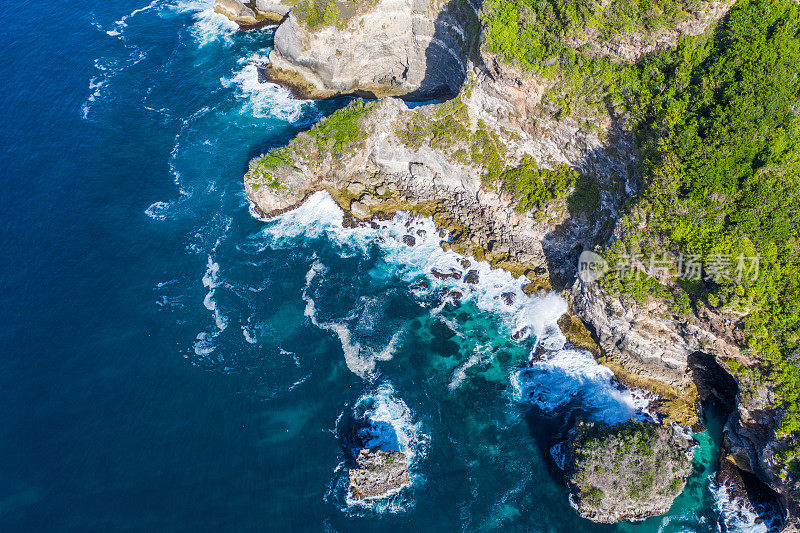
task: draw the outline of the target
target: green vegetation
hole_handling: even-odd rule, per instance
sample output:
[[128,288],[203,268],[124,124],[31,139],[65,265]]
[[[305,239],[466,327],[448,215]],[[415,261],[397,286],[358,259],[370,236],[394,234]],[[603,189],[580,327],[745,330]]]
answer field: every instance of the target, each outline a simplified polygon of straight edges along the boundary
[[[748,371],[773,386],[784,414],[780,434],[788,438],[779,457],[786,466],[781,475],[800,475],[800,447],[792,444],[800,440],[800,221],[797,216],[800,201],[800,6],[789,0],[739,0],[715,29],[697,37],[683,37],[677,49],[649,54],[637,64],[615,62],[573,47],[588,40],[601,45],[616,38],[615,30],[647,36],[674,24],[703,3],[698,0],[615,0],[604,9],[592,0],[487,0],[482,11],[487,25],[486,48],[508,62],[559,80],[549,96],[568,115],[576,105],[605,105],[622,112],[635,132],[644,159],[640,169],[644,192],[630,205],[622,241],[605,255],[663,253],[697,255],[707,269],[714,257],[738,258],[760,256],[758,278],[736,276],[732,269],[728,278],[682,281],[666,287],[651,277],[622,278],[612,275],[602,281],[607,289],[640,298],[661,297],[674,310],[690,315],[700,305],[731,308],[750,313],[744,318],[749,350],[763,364]],[[532,197],[535,203],[542,187]]]
[[[727,279],[707,280],[680,288],[694,302],[749,311],[745,322],[749,350],[764,363],[757,370],[777,390],[785,414],[780,433],[787,436],[800,431],[800,222],[796,214],[800,205],[800,44],[800,6],[790,1],[739,0],[712,38],[684,39],[677,50],[651,57],[641,67],[643,87],[630,104],[637,121],[638,143],[642,151],[644,191],[631,210],[632,225],[623,239],[630,252],[645,250],[652,243],[665,243],[683,253],[699,255],[707,268],[714,257],[760,257],[759,277],[729,275]],[[789,447],[781,457],[797,466],[797,453]],[[647,221],[647,235],[643,235],[632,226],[644,217]]]
[[321,121],[309,131],[309,135],[317,141],[318,149],[321,155],[329,154],[339,158],[349,151],[358,143],[364,140],[367,134],[363,127],[358,121],[374,106],[375,102],[366,103],[359,99]]
[[342,28],[357,14],[368,10],[378,3],[378,0],[359,0],[358,2],[350,0],[283,0],[283,3],[292,7],[292,12],[298,19],[311,28],[323,26]]
[[699,8],[706,0],[614,0],[604,8],[595,0],[487,0],[483,7],[484,18],[487,22],[486,46],[508,62],[513,63],[545,73],[556,73],[556,59],[572,63],[576,56],[571,42],[590,36],[598,43],[608,42],[620,37],[636,34],[646,37],[663,28],[673,27],[690,12]]
[[538,211],[544,208],[548,203],[557,198],[564,196],[578,181],[579,173],[570,167],[565,165],[558,166],[555,170],[538,169],[533,159],[528,159],[519,166],[505,171],[501,176],[502,185],[518,199],[519,203],[517,207],[519,211]]
[[253,183],[253,188],[257,189],[263,184],[277,190],[283,187],[280,180],[281,176],[292,169],[297,168],[297,164],[310,158],[320,161],[327,159],[340,160],[353,151],[359,143],[363,143],[367,135],[361,120],[377,103],[373,102],[367,103],[359,99],[319,122],[307,132],[298,136],[287,146],[275,149],[251,161],[248,174],[260,181]]
[[687,446],[675,436],[672,429],[655,424],[633,420],[614,426],[604,423],[578,423],[568,439],[566,470],[581,502],[596,509],[614,510],[621,501],[640,502],[648,506],[655,497],[674,497],[682,490],[686,478],[691,471],[691,462],[687,453]]

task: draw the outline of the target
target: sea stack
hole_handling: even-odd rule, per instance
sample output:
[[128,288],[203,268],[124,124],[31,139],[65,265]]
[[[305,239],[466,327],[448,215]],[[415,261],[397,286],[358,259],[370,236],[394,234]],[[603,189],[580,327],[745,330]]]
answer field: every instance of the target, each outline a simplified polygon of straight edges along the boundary
[[397,451],[389,451],[361,449],[356,459],[357,467],[350,470],[349,475],[351,498],[355,500],[385,496],[410,484],[410,478],[408,468],[408,459],[405,454]]

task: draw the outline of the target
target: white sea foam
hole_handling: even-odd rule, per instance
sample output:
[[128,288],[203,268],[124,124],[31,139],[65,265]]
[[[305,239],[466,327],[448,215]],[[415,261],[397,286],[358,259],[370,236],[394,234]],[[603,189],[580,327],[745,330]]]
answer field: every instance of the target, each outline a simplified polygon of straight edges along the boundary
[[383,382],[376,389],[361,396],[353,407],[354,415],[358,418],[362,418],[371,421],[376,429],[367,435],[368,439],[365,444],[369,449],[392,450],[399,451],[407,455],[410,466],[426,455],[430,438],[422,430],[421,422],[414,422],[412,412],[405,402],[397,397],[394,387],[388,382]]
[[543,359],[513,373],[511,378],[515,399],[521,402],[531,403],[546,412],[553,412],[567,407],[575,401],[582,408],[590,411],[590,417],[596,420],[602,420],[612,423],[622,422],[636,415],[643,416],[650,401],[645,395],[637,394],[615,383],[610,369],[597,363],[587,351],[568,349],[562,349],[550,353]]
[[182,13],[190,13],[194,21],[191,31],[192,36],[199,46],[202,47],[214,42],[220,41],[227,45],[233,42],[233,36],[238,29],[238,25],[224,16],[214,11],[213,0],[180,0],[174,4],[169,6],[173,12]]
[[200,48],[217,41],[221,41],[227,45],[233,43],[233,36],[238,29],[238,25],[223,15],[217,13],[211,8],[206,8],[194,14],[193,18],[195,22],[192,28],[192,35]]
[[321,114],[310,100],[298,100],[292,97],[290,91],[284,87],[268,82],[263,83],[259,82],[258,65],[268,61],[268,55],[259,53],[239,61],[240,68],[231,78],[221,78],[221,83],[225,88],[236,88],[236,97],[244,100],[243,113],[259,118],[265,118],[270,117],[294,123],[303,122],[312,122],[318,120]]
[[149,217],[155,220],[165,220],[167,217],[167,211],[171,208],[172,204],[171,202],[157,201],[152,204],[145,210],[145,214]]
[[122,37],[124,30],[128,25],[128,20],[137,15],[138,14],[148,11],[157,7],[159,3],[159,0],[152,0],[149,4],[141,8],[136,9],[114,22],[114,28],[105,32],[110,36],[117,36]]
[[202,280],[203,285],[209,289],[203,302],[207,310],[212,311],[217,329],[221,331],[225,330],[228,324],[228,318],[219,310],[215,297],[216,290],[219,285],[219,264],[213,260],[209,254],[207,268]]
[[466,377],[467,370],[473,366],[485,364],[489,363],[493,357],[491,345],[480,345],[475,347],[474,351],[467,360],[455,369],[447,388],[452,391],[458,388],[462,383]]
[[392,358],[401,332],[395,332],[385,347],[379,350],[371,347],[364,347],[360,342],[352,340],[352,333],[344,322],[328,321],[319,319],[315,300],[310,296],[312,282],[324,275],[327,268],[316,259],[306,275],[306,284],[303,290],[302,296],[306,304],[304,315],[310,319],[312,323],[319,328],[336,334],[341,344],[346,364],[351,371],[362,378],[373,378],[376,365],[376,361],[385,361]]
[[195,354],[202,357],[211,354],[216,349],[213,335],[207,332],[199,332],[193,347]]
[[252,328],[245,326],[241,326],[242,333],[245,340],[247,342],[250,344],[257,344],[257,339],[254,332],[253,333]]
[[[343,228],[343,213],[327,193],[321,191],[311,196],[302,206],[269,221],[258,238],[262,247],[288,247],[299,237],[314,239],[324,237],[337,248],[341,255],[366,254],[377,245],[388,268],[402,279],[412,283],[421,274],[426,275],[430,292],[442,293],[444,289],[461,292],[461,302],[472,301],[479,309],[499,316],[507,333],[532,334],[536,340],[532,352],[541,346],[546,352],[546,358],[513,373],[511,377],[515,399],[531,403],[548,412],[567,407],[574,400],[595,418],[615,422],[626,420],[632,416],[645,417],[650,398],[642,394],[636,394],[614,382],[612,371],[596,362],[589,352],[566,347],[566,338],[558,327],[557,320],[568,308],[566,301],[554,292],[528,297],[521,288],[528,280],[514,277],[510,272],[492,268],[487,262],[475,262],[465,267],[461,255],[441,249],[439,233],[431,219],[415,218],[401,213],[391,220],[380,222],[378,227],[364,225],[353,228]],[[350,369],[362,376],[372,373],[375,358],[365,355],[365,350],[351,339],[341,325],[322,324],[316,317],[316,305],[309,295],[307,286],[304,294],[307,304],[307,315],[319,325],[339,335]],[[431,273],[434,269],[440,272],[460,272],[460,278],[439,279]],[[478,284],[467,284],[461,278],[470,270],[474,270],[479,279]],[[311,279],[325,269],[319,265],[308,271]],[[463,378],[457,369],[451,382],[455,388]],[[414,236],[415,244],[411,247],[405,243],[403,236]],[[468,366],[461,366],[460,371],[465,372]]]
[[[259,240],[264,247],[281,247],[289,245],[298,237],[317,238],[324,236],[337,247],[342,255],[367,252],[373,246],[381,247],[383,258],[402,279],[411,282],[422,273],[427,276],[431,292],[446,288],[455,289],[462,293],[461,301],[473,301],[479,309],[502,316],[509,332],[529,329],[543,345],[550,349],[562,348],[566,340],[555,322],[567,309],[567,303],[555,293],[530,298],[523,292],[524,278],[515,278],[510,272],[492,268],[487,262],[473,262],[467,269],[462,265],[463,257],[451,251],[444,251],[440,245],[441,239],[433,221],[427,218],[415,218],[401,212],[392,220],[381,222],[381,228],[366,226],[343,228],[343,213],[325,191],[314,194],[300,207],[271,220],[262,232]],[[435,269],[442,272],[475,270],[479,278],[479,284],[466,284],[460,279],[438,279],[430,273]],[[403,237],[408,235],[415,237],[415,246],[409,246],[403,242]],[[502,294],[508,294],[512,301],[508,304]]]
[[724,531],[739,533],[767,533],[774,529],[768,521],[758,521],[758,515],[747,501],[733,496],[729,488],[724,484],[717,483],[714,477],[709,477],[709,488],[714,498],[715,507],[720,514],[721,525],[724,526]]

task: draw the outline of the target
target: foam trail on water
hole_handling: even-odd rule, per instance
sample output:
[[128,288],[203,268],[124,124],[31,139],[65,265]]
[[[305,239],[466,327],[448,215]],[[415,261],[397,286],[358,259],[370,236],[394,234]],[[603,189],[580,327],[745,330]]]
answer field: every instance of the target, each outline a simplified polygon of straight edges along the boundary
[[106,31],[109,36],[122,36],[123,31],[128,25],[127,21],[138,14],[145,12],[154,8],[159,4],[159,0],[152,0],[148,5],[134,10],[129,14],[122,17],[114,23],[115,25],[113,29]]
[[218,276],[219,278],[219,264],[213,260],[209,254],[207,268],[202,280],[203,285],[209,289],[203,301],[205,308],[212,312],[218,331],[224,331],[228,324],[228,318],[221,313],[214,297],[216,290],[219,285]]
[[376,350],[370,347],[363,347],[361,343],[353,340],[350,330],[344,323],[321,320],[318,316],[315,300],[310,295],[311,286],[315,279],[321,278],[328,269],[316,259],[305,276],[306,284],[302,293],[303,300],[307,303],[303,313],[316,327],[335,333],[340,342],[348,369],[363,379],[374,377],[376,361],[383,361],[391,359],[396,348],[396,344],[402,332],[396,332],[391,338],[386,347],[380,350]]
[[[380,227],[362,226],[351,228],[343,228],[343,213],[326,192],[317,192],[300,207],[270,220],[259,236],[259,245],[263,247],[288,247],[298,238],[327,238],[343,256],[367,253],[375,245],[383,252],[382,256],[392,273],[409,282],[422,275],[427,276],[431,291],[455,289],[462,293],[461,301],[472,301],[482,310],[500,315],[509,331],[518,331],[526,328],[542,342],[554,349],[564,345],[566,340],[555,322],[567,309],[567,303],[555,293],[531,299],[521,289],[527,281],[524,277],[516,278],[509,272],[492,268],[487,262],[473,262],[467,269],[462,265],[463,257],[451,251],[441,249],[437,228],[430,218],[415,218],[400,212],[394,219],[380,222]],[[479,279],[477,284],[465,284],[461,278],[469,270],[474,270]],[[431,271],[460,273],[458,278],[438,279]],[[412,246],[405,244],[404,237],[413,236],[416,243]]]
[[[512,374],[511,379],[517,401],[530,402],[546,411],[566,408],[574,399],[590,409],[594,418],[615,422],[624,421],[646,409],[650,399],[614,383],[612,371],[596,362],[587,351],[566,348],[566,339],[556,322],[569,309],[566,301],[554,292],[531,297],[524,293],[525,277],[516,278],[509,272],[492,268],[487,262],[472,262],[468,266],[461,255],[442,249],[440,233],[431,219],[412,217],[401,212],[391,220],[350,228],[343,227],[343,213],[325,191],[314,194],[299,208],[270,220],[258,237],[258,246],[267,247],[289,247],[298,238],[325,238],[336,247],[342,256],[366,254],[378,246],[387,270],[410,283],[424,274],[427,278],[430,292],[459,291],[461,301],[472,301],[480,310],[498,315],[507,334],[516,333],[516,337],[535,336],[534,351],[539,346],[548,352],[546,358]],[[355,350],[351,350],[349,366],[363,376],[374,369],[374,358],[353,357]],[[463,378],[457,370],[450,382],[454,389]],[[465,276],[470,271],[478,283],[465,283]],[[478,360],[466,362],[459,370],[464,371]],[[346,351],[355,345],[342,341]],[[310,316],[314,316],[314,305],[307,307]],[[373,275],[381,277],[383,273],[375,271]],[[342,338],[343,332],[335,331]]]
[[466,371],[472,367],[481,364],[486,364],[492,360],[492,353],[490,345],[484,345],[480,346],[476,346],[471,356],[454,371],[450,382],[448,385],[448,389],[452,391],[458,388],[462,383],[466,377]]

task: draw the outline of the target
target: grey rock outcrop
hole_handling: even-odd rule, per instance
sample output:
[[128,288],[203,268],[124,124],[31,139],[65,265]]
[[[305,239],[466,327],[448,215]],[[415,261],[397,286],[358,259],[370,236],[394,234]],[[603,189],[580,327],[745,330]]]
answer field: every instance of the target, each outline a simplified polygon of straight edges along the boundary
[[465,66],[468,50],[476,35],[469,36],[469,22],[477,20],[476,10],[467,2],[446,2],[442,0],[380,0],[374,7],[334,26],[321,25],[310,28],[300,15],[292,12],[276,32],[267,75],[271,80],[289,85],[305,97],[323,98],[341,94],[355,94],[423,99],[442,94],[453,94],[457,92],[466,74]]
[[406,486],[410,485],[410,478],[408,468],[408,460],[405,454],[397,451],[371,451],[367,449],[361,449],[356,459],[358,466],[349,471],[350,497],[356,500],[385,496]]
[[262,0],[243,2],[239,0],[215,0],[214,5],[215,12],[223,15],[240,26],[241,29],[254,29],[269,25],[277,24],[284,20],[289,11],[289,8],[279,3],[269,2]]

